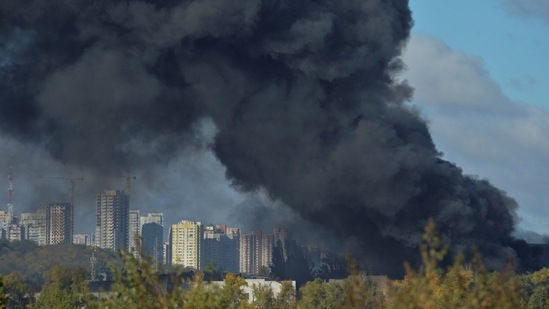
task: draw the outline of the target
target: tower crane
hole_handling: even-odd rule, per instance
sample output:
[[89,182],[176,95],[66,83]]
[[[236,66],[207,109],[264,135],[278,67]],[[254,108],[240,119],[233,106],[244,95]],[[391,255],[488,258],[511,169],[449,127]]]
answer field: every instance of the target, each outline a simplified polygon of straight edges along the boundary
[[61,179],[66,181],[70,186],[70,202],[73,207],[74,207],[74,197],[75,185],[76,181],[82,181],[85,179],[82,177],[71,177],[55,176],[52,176],[48,177],[39,177],[42,178],[48,178]]
[[136,178],[138,177],[131,175],[129,175],[129,172],[126,176],[116,175],[108,176],[111,177],[120,178],[124,178],[126,181],[125,188],[125,192],[126,192],[128,196],[130,196],[132,187],[132,180],[138,179]]
[[78,181],[82,181],[85,179],[82,177],[71,177],[55,176],[51,176],[49,177],[38,177],[41,178],[52,178],[65,180],[70,186],[70,209],[71,207],[70,216],[70,237],[72,237],[74,229],[74,196],[75,184],[78,179]]

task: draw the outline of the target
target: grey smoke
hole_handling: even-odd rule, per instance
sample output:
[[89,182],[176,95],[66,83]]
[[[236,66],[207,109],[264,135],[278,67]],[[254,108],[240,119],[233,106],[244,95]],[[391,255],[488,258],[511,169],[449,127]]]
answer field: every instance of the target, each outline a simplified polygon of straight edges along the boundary
[[[151,170],[194,149],[210,147],[226,169],[226,176],[240,192],[266,191],[270,198],[288,207],[298,217],[336,238],[352,242],[350,250],[376,271],[399,272],[403,261],[414,256],[427,218],[434,217],[443,236],[455,249],[478,246],[494,264],[502,263],[512,250],[508,246],[514,226],[516,202],[487,181],[464,176],[459,167],[443,160],[431,139],[425,120],[406,103],[412,97],[412,87],[395,79],[404,66],[399,59],[413,23],[407,0],[296,1],[254,0],[222,1],[25,1],[5,0],[0,5],[0,55],[4,59],[0,64],[0,127],[4,133],[23,141],[41,145],[59,162],[80,167],[86,174]],[[211,123],[210,138],[204,138],[200,123]]]

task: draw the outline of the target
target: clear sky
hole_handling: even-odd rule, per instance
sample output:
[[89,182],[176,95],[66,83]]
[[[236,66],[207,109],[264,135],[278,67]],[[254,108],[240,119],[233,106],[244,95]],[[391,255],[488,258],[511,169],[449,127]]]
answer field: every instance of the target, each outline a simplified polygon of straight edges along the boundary
[[451,1],[429,0],[411,0],[410,5],[413,11],[415,23],[412,36],[403,57],[409,69],[403,75],[415,89],[413,104],[418,107],[428,122],[435,142],[447,159],[462,167],[465,173],[488,179],[519,202],[519,227],[543,233],[549,233],[549,193],[549,72],[549,0],[471,0]]
[[[511,99],[549,108],[549,81],[547,77],[549,48],[548,32],[549,28],[549,16],[545,16],[545,20],[540,16],[533,15],[525,16],[527,12],[520,11],[521,5],[513,5],[501,0],[485,0],[481,1],[469,0],[455,1],[414,0],[410,2],[413,12],[415,21],[414,34],[431,36],[445,43],[454,50],[462,52],[472,56],[480,57],[491,77],[502,89],[505,94]],[[541,6],[549,7],[548,1],[524,0],[511,0],[517,3],[537,3]],[[532,5],[524,4],[524,11]],[[541,7],[536,12],[544,12]]]

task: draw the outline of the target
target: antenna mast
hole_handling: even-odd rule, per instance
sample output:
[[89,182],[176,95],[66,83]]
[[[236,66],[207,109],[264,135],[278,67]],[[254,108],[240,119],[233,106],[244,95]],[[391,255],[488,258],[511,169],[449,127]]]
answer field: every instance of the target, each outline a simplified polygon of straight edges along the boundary
[[13,197],[13,178],[12,167],[12,163],[10,162],[9,172],[8,181],[8,201],[7,205],[10,224],[12,222],[14,218]]

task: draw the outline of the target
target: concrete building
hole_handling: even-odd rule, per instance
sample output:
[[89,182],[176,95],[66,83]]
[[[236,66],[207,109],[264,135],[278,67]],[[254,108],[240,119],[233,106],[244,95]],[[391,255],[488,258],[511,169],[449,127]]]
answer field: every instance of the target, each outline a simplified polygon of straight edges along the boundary
[[262,270],[267,269],[270,267],[272,261],[273,247],[275,243],[273,234],[265,234],[260,231],[254,231],[249,234],[240,234],[240,264],[239,262],[240,272],[248,274],[258,274],[262,272]]
[[133,253],[135,257],[139,257],[139,248],[136,247],[136,242],[140,236],[140,214],[139,210],[129,210],[128,237],[128,251]]
[[151,258],[154,265],[157,269],[160,265],[164,264],[163,259],[163,227],[156,223],[152,222],[150,223],[146,223],[142,226],[141,230],[142,232],[141,236],[142,242],[142,251],[145,257]]
[[[141,228],[144,224],[151,223],[155,223],[163,227],[163,213],[161,212],[159,213],[148,213],[147,216],[141,216],[140,219],[140,226]],[[141,229],[140,231],[140,236],[141,234]]]
[[0,211],[0,227],[2,230],[2,237],[10,241],[21,241],[24,237],[24,231],[21,226],[19,222],[19,218],[12,212],[8,211]]
[[34,242],[41,246],[45,245],[47,244],[46,231],[46,213],[45,209],[40,209],[33,213],[21,213],[21,218],[20,223],[24,230],[25,238],[26,239]]
[[201,269],[201,256],[203,233],[203,225],[199,222],[185,220],[171,226],[170,232],[171,262],[172,265],[179,265],[196,269]]
[[239,272],[239,230],[234,228],[229,228],[225,225],[217,225],[215,226],[209,226],[205,227],[204,231],[202,263],[203,267],[207,265],[213,266],[216,270],[227,271],[235,273]]
[[163,243],[163,261],[164,265],[171,265],[172,258],[171,249],[170,242],[171,244],[171,230],[170,228],[169,241]]
[[73,244],[80,245],[84,245],[89,246],[93,245],[92,238],[89,234],[74,234],[73,237]]
[[10,222],[11,222],[11,218],[10,214],[6,211],[4,210],[0,210],[0,228],[2,232],[2,238],[7,238],[7,227]]
[[72,243],[73,233],[73,208],[71,203],[65,202],[61,202],[59,203],[50,203],[46,208],[46,245],[52,245],[62,243]]
[[96,202],[97,209],[96,224],[96,244],[101,248],[116,250],[128,249],[129,239],[129,200],[128,196],[124,191],[118,190],[106,190],[102,193],[97,195]]
[[[247,299],[248,303],[252,303],[255,301],[254,294],[254,290],[260,289],[263,290],[268,290],[272,292],[274,298],[278,297],[283,289],[283,283],[277,281],[262,279],[245,279],[246,285],[241,286],[241,290]],[[294,293],[293,295],[294,301],[295,299],[296,281],[285,281],[292,285]],[[222,287],[225,285],[225,281],[213,281],[212,283]]]

